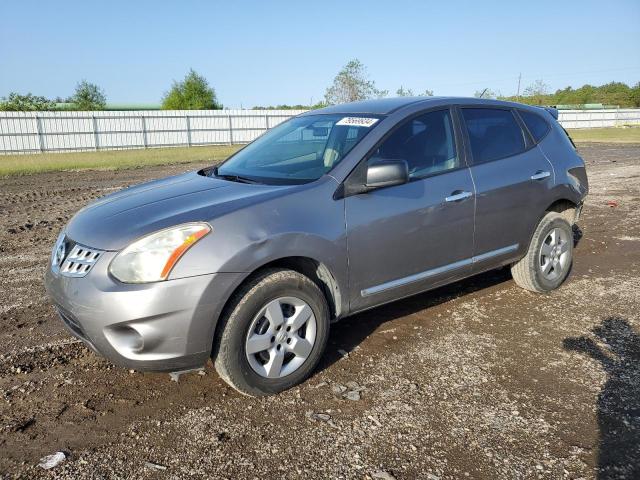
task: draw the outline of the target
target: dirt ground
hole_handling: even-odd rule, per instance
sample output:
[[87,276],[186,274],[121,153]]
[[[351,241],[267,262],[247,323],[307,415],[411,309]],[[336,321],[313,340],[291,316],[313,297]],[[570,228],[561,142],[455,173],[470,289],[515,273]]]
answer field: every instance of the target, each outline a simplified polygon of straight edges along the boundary
[[[333,326],[329,349],[318,371],[303,386],[270,398],[254,399],[241,396],[224,384],[209,364],[203,374],[187,374],[177,384],[166,374],[137,373],[113,367],[67,334],[45,295],[42,280],[55,236],[72,214],[88,201],[127,185],[193,168],[185,165],[132,170],[55,173],[0,179],[0,477],[47,478],[353,478],[357,479],[562,478],[640,478],[640,145],[583,145],[579,148],[587,163],[592,188],[581,219],[573,272],[564,287],[544,297],[517,288],[507,270],[496,271],[349,318]],[[66,452],[67,460],[48,472],[37,466],[40,458],[60,450]]]

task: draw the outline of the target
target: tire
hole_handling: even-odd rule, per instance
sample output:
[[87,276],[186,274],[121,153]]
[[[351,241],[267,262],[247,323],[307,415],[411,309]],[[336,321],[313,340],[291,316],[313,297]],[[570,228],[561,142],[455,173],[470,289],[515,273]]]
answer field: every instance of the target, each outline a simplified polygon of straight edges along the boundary
[[[214,365],[221,378],[241,393],[250,396],[263,396],[275,394],[288,389],[302,382],[313,372],[324,352],[328,338],[330,315],[326,298],[318,286],[307,277],[295,271],[282,269],[267,269],[249,279],[232,298],[220,321],[213,347]],[[306,321],[298,328],[298,322]]]
[[[511,266],[511,273],[516,284],[527,290],[540,293],[546,293],[559,287],[567,277],[571,269],[573,254],[573,232],[570,224],[562,214],[554,212],[548,212],[541,220],[534,233],[527,252],[523,258]],[[560,240],[557,245],[551,237],[555,234]],[[554,252],[553,247],[558,247]]]

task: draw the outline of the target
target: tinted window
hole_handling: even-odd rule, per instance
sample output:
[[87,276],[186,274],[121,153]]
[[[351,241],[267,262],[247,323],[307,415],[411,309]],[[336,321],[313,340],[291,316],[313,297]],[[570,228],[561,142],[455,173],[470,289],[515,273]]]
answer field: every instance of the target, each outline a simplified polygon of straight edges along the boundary
[[516,154],[525,150],[525,142],[522,130],[510,110],[479,108],[464,108],[462,111],[469,137],[474,163],[482,163]]
[[457,168],[459,163],[455,147],[454,134],[449,111],[443,110],[426,113],[403,124],[390,135],[374,152],[373,158],[396,159],[403,159],[408,162],[410,177],[416,178],[446,170]]
[[529,131],[534,138],[536,142],[540,141],[546,134],[549,130],[549,124],[539,115],[527,111],[519,110],[519,114],[526,125]]

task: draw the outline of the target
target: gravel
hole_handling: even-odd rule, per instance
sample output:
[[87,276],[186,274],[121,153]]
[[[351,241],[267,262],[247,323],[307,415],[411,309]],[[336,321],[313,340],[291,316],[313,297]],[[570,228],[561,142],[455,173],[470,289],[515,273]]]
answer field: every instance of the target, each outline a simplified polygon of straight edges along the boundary
[[[462,479],[467,478],[640,479],[640,146],[591,145],[579,147],[588,164],[591,189],[576,235],[575,265],[564,287],[543,297],[517,288],[505,268],[363,313],[334,324],[326,354],[318,370],[305,384],[273,397],[254,399],[239,395],[220,380],[209,363],[203,372],[184,373],[173,382],[168,374],[132,372],[115,367],[67,335],[45,295],[41,281],[56,234],[73,213],[91,199],[127,185],[175,173],[188,167],[178,166],[116,171],[69,172],[0,179],[0,343],[0,478],[223,478]],[[38,466],[42,457],[61,451],[66,458],[48,471]]]

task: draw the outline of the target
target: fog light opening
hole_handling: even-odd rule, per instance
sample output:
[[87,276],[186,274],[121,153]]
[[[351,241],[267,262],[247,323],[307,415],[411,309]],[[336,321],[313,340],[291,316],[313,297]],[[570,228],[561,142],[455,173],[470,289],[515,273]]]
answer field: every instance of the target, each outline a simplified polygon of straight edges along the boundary
[[141,353],[144,348],[144,340],[141,334],[134,328],[127,326],[121,326],[111,331],[111,340],[117,350],[124,350],[133,353]]
[[129,331],[128,338],[130,342],[130,348],[132,352],[139,353],[144,349],[144,341],[142,335],[134,329],[130,327]]

